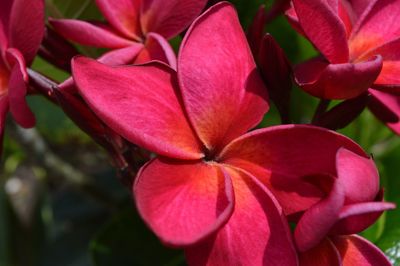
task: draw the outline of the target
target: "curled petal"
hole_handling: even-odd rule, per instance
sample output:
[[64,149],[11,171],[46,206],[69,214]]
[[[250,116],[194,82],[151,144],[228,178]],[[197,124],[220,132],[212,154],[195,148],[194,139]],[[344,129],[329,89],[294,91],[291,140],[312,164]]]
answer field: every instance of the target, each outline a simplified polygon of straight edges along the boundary
[[382,68],[382,56],[377,56],[368,61],[357,63],[329,64],[321,60],[310,60],[298,66],[295,70],[295,75],[296,81],[302,88],[304,90],[314,96],[326,99],[346,99],[353,98],[362,94],[371,86],[379,75]]
[[134,143],[159,154],[175,158],[190,159],[197,159],[202,157],[200,145],[195,135],[192,131],[181,106],[175,72],[166,65],[155,62],[145,66],[109,67],[89,58],[78,57],[72,62],[73,76],[80,93],[88,104],[98,116],[102,120],[117,133]]
[[216,231],[228,221],[234,209],[234,199],[232,182],[229,176],[220,169],[218,165],[207,164],[202,162],[191,162],[173,161],[161,158],[153,160],[142,168],[138,175],[133,189],[138,210],[149,226],[164,243],[175,246],[182,246],[196,243]]
[[369,109],[384,123],[397,134],[400,135],[400,96],[376,90],[370,89],[369,91],[372,96],[371,101],[369,105]]
[[22,54],[17,50],[12,48],[7,50],[7,56],[12,63],[13,67],[11,73],[8,86],[8,95],[9,99],[10,111],[14,118],[17,123],[26,128],[32,128],[35,124],[35,118],[27,103],[25,98],[27,91],[27,87],[28,75],[27,75],[25,62]]
[[138,55],[142,51],[144,47],[143,44],[139,43],[132,43],[132,45],[122,48],[113,50],[108,52],[104,54],[99,58],[98,59],[99,62],[112,66],[125,65],[133,63],[135,59]]
[[141,29],[139,19],[140,8],[141,0],[96,0],[97,5],[109,23],[122,34],[129,38],[140,39],[141,33]]
[[306,35],[322,54],[327,58],[329,62],[335,64],[348,62],[349,56],[349,48],[348,50],[346,31],[344,25],[337,14],[337,9],[335,10],[330,6],[329,1],[319,0],[293,0],[294,7],[301,26]]
[[246,131],[260,122],[269,106],[267,102],[267,92],[259,75],[234,8],[226,2],[222,2],[210,8],[192,24],[183,41],[178,60],[178,76],[186,109],[193,126],[198,135],[208,149],[212,152],[216,152],[229,141]]
[[11,11],[9,25],[9,35],[10,47],[18,49],[23,55],[27,63],[30,64],[34,58],[43,38],[45,25],[44,24],[45,15],[44,8],[44,0],[14,0]]
[[171,0],[167,1],[161,0],[142,0],[141,19],[142,31],[146,34],[150,32],[154,32],[159,34],[165,38],[169,39],[175,36],[184,30],[198,16],[205,6],[207,2],[206,0]]
[[105,26],[95,25],[88,22],[78,20],[66,19],[49,19],[50,24],[54,27],[57,32],[65,38],[71,40],[80,44],[85,45],[96,47],[116,49],[117,48],[121,48],[132,45],[132,41],[123,38],[119,36],[111,30]]
[[302,266],[342,266],[341,262],[341,258],[339,253],[336,248],[330,240],[328,237],[315,247],[305,252],[299,253],[299,265]]
[[373,201],[378,193],[379,191],[379,173],[372,158],[368,158],[355,154],[355,153],[344,148],[342,148],[338,151],[336,159],[338,178],[343,186],[346,194],[346,204],[353,203]]
[[146,38],[145,47],[138,56],[135,61],[136,64],[145,63],[154,60],[160,61],[168,64],[172,69],[176,70],[177,66],[176,57],[174,51],[166,39],[160,35],[156,33],[149,33]]
[[186,248],[186,255],[188,263],[195,266],[206,265],[212,266],[227,265],[280,265],[285,266],[298,265],[296,253],[290,234],[287,222],[277,202],[272,195],[265,187],[252,177],[246,173],[229,168],[225,168],[232,179],[235,193],[235,209],[233,214],[226,225],[218,231],[215,236],[192,247]]
[[361,265],[364,266],[391,266],[391,264],[382,252],[378,248],[368,241],[363,238],[356,235],[349,236],[343,236],[331,237],[332,241],[338,250],[342,258],[343,266]]

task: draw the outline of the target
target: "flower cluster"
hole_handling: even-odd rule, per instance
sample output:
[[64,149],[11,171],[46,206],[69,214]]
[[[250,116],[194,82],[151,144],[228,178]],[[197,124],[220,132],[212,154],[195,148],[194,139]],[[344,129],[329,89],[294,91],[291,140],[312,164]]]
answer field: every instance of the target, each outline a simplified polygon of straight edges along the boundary
[[[400,100],[398,95],[400,84],[400,24],[394,23],[400,11],[400,0],[306,0],[278,1],[268,14],[261,8],[246,36],[233,5],[227,2],[220,2],[206,9],[206,0],[95,0],[107,23],[64,19],[49,19],[49,23],[57,34],[60,48],[68,40],[84,45],[109,49],[96,59],[76,55],[71,62],[72,78],[63,84],[51,84],[43,75],[27,69],[41,45],[46,49],[46,43],[44,17],[44,2],[40,0],[7,0],[0,3],[0,128],[3,133],[6,113],[9,109],[17,123],[26,127],[34,126],[34,118],[25,101],[27,92],[44,94],[60,106],[73,121],[108,151],[118,166],[129,167],[135,163],[123,156],[132,143],[155,156],[128,177],[137,210],[150,229],[168,246],[184,249],[188,265],[391,265],[384,254],[368,240],[356,235],[373,224],[385,210],[394,209],[394,204],[385,202],[374,160],[354,141],[329,129],[309,124],[290,124],[290,94],[293,79],[305,91],[324,100],[338,99],[345,100],[335,108],[322,114],[328,125],[345,123],[348,113],[354,113],[354,104],[366,95],[370,99],[356,114],[367,106],[396,133],[400,133]],[[309,40],[322,55],[293,67],[271,35],[264,35],[264,24],[284,10],[292,26]],[[269,96],[276,105],[285,124],[254,129],[262,121],[270,106]],[[186,30],[177,56],[167,41]]]

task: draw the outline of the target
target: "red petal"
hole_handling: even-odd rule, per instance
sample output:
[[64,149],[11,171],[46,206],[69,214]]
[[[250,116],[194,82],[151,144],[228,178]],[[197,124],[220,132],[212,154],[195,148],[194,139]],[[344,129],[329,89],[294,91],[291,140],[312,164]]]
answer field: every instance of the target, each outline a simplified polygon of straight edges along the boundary
[[300,23],[303,30],[311,41],[317,48],[331,63],[335,64],[348,62],[349,58],[349,51],[347,41],[346,31],[344,25],[333,8],[329,5],[327,1],[321,0],[294,0],[293,3]]
[[164,38],[169,39],[177,35],[190,25],[191,22],[198,16],[205,6],[207,2],[206,0],[171,0],[167,1],[163,0],[142,0],[141,18],[142,29],[144,34],[151,32],[155,32],[163,36]]
[[18,49],[23,55],[27,63],[30,64],[33,60],[43,38],[44,32],[44,0],[14,0],[11,11],[9,25],[9,38],[10,43],[9,46]]
[[145,66],[110,67],[88,58],[79,57],[74,60],[72,65],[74,79],[82,96],[97,115],[116,132],[132,142],[160,154],[177,158],[191,159],[202,158],[198,142],[190,127],[180,103],[176,73],[167,66],[156,62]]
[[71,40],[80,44],[85,45],[104,48],[109,48],[113,49],[117,48],[121,48],[132,45],[132,41],[123,38],[119,36],[106,27],[104,26],[98,26],[84,21],[68,19],[49,19],[50,24],[55,28],[55,30],[65,38]]
[[358,18],[363,14],[371,3],[375,1],[367,0],[350,0],[351,4],[352,7],[355,13]]
[[145,47],[135,60],[135,63],[138,64],[145,63],[153,60],[157,60],[166,63],[176,70],[176,65],[177,65],[175,52],[174,51],[166,39],[160,35],[156,33],[149,33],[146,38]]
[[393,209],[396,207],[393,203],[381,202],[365,202],[367,203],[362,203],[347,205],[342,209],[339,215],[339,220],[332,228],[330,232],[331,235],[346,235],[358,233],[366,229],[374,223],[377,222],[376,221],[385,210]]
[[270,192],[253,178],[246,174],[235,170],[225,168],[232,178],[235,194],[235,210],[228,222],[215,236],[195,246],[186,249],[186,254],[189,265],[206,265],[210,266],[231,265],[280,265],[284,266],[297,265],[297,260],[296,253],[291,238],[287,222],[278,204]]
[[384,123],[397,134],[400,135],[400,96],[371,89],[368,91],[371,93],[372,97],[371,101],[369,105],[369,109]]
[[133,43],[132,45],[122,48],[113,50],[104,54],[99,58],[98,59],[99,62],[109,65],[114,66],[132,64],[137,56],[142,51],[144,47],[143,44],[139,43]]
[[7,55],[13,65],[9,81],[8,87],[9,87],[8,91],[10,110],[11,113],[16,122],[23,127],[28,128],[32,128],[35,124],[35,118],[27,103],[25,98],[27,91],[27,83],[28,75],[27,77],[25,62],[22,54],[17,50],[12,48],[7,50]]
[[110,24],[122,34],[129,38],[138,39],[139,41],[141,34],[141,29],[139,19],[139,14],[140,10],[141,0],[96,0],[96,3],[99,8],[104,16]]
[[164,243],[176,246],[188,245],[198,242],[216,231],[228,221],[234,209],[234,198],[231,178],[227,174],[223,173],[218,165],[195,162],[173,161],[161,158],[152,161],[143,167],[139,173],[134,186],[134,193],[138,210],[151,229],[158,235]]
[[344,202],[344,192],[340,182],[335,181],[331,191],[328,197],[322,200],[317,204],[313,206],[305,212],[297,224],[294,235],[297,246],[300,251],[306,251],[316,246],[325,238],[332,227],[335,224],[339,217],[339,213],[343,206]]
[[246,131],[260,122],[268,108],[266,97],[266,90],[261,79],[258,74],[256,67],[234,8],[226,2],[221,2],[208,10],[194,22],[183,40],[178,61],[178,75],[187,112],[193,126],[200,138],[208,149],[215,152],[231,140]]
[[358,63],[332,64],[325,63],[321,60],[311,60],[298,66],[295,70],[296,81],[302,88],[304,90],[314,96],[326,99],[346,99],[353,98],[362,94],[372,85],[378,76],[382,68],[382,59],[379,55],[367,61]]
[[320,243],[320,244],[313,248],[305,252],[299,254],[299,265],[302,266],[341,266],[341,258],[339,253],[331,241],[327,238]]
[[342,259],[343,266],[355,266],[353,265],[362,266],[391,266],[391,264],[382,252],[370,242],[356,235],[349,236],[333,237],[332,240],[341,255]]
[[13,1],[14,0],[3,0],[1,1],[0,2],[0,49],[4,51],[8,47],[9,27],[9,17],[11,12],[11,8]]
[[346,199],[346,204],[373,201],[378,193],[379,191],[379,173],[372,158],[368,158],[355,154],[355,153],[344,148],[342,148],[338,151],[336,159],[338,178],[344,188]]

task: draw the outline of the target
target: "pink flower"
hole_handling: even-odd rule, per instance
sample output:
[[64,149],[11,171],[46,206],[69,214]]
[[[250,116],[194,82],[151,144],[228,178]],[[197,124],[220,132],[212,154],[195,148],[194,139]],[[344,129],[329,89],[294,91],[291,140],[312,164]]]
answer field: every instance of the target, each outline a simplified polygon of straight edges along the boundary
[[92,23],[83,21],[68,19],[50,20],[51,25],[64,37],[80,44],[111,49],[111,51],[102,56],[99,60],[104,63],[115,65],[120,65],[134,62],[137,63],[147,62],[151,60],[159,60],[168,63],[174,68],[176,65],[175,55],[167,40],[177,35],[185,29],[199,14],[205,6],[207,2],[206,0],[171,0],[167,1],[159,0],[96,0],[96,3],[102,13],[107,20],[108,24],[97,22]]
[[[177,72],[166,65],[156,62],[141,66],[110,67],[91,59],[80,57],[75,58],[72,65],[73,75],[79,91],[87,103],[104,122],[124,138],[157,154],[155,158],[142,167],[136,178],[133,190],[138,211],[149,226],[165,244],[185,249],[189,265],[298,265],[298,259],[284,212],[273,193],[281,198],[299,185],[298,177],[286,184],[280,183],[281,176],[299,177],[321,172],[335,174],[335,156],[341,146],[362,156],[366,156],[360,147],[349,139],[328,130],[304,125],[277,126],[245,133],[260,122],[269,108],[266,91],[256,69],[254,61],[234,9],[230,4],[223,2],[210,8],[193,23],[184,38],[178,58]],[[292,204],[304,206],[304,201],[314,205],[321,196],[321,191],[311,184],[303,182],[305,186],[301,192],[316,193],[314,198],[298,196]],[[279,187],[271,186],[277,182]]]
[[289,11],[288,15],[293,25],[303,33],[321,53],[323,57],[318,57],[300,65],[295,72],[297,81],[305,91],[317,97],[329,99],[345,99],[355,97],[365,92],[371,87],[387,92],[399,92],[400,84],[400,78],[398,74],[400,70],[400,27],[398,23],[392,23],[397,19],[400,8],[400,0],[361,0],[357,1],[337,0],[330,1],[324,0],[293,0],[294,9]]
[[2,0],[0,4],[0,107],[0,134],[2,139],[4,129],[6,116],[9,110],[15,121],[23,127],[33,127],[35,123],[35,119],[26,102],[25,97],[27,92],[28,74],[27,76],[26,66],[31,64],[40,45],[44,32],[44,2],[40,0]]
[[379,189],[379,175],[374,163],[371,159],[356,154],[343,148],[337,152],[336,167],[336,176],[327,175],[323,173],[303,178],[322,190],[326,196],[306,209],[297,221],[297,225],[294,232],[295,241],[300,252],[300,265],[343,265],[380,265],[390,265],[383,253],[372,244],[360,237],[353,235],[366,229],[375,222],[384,210],[392,209],[396,206],[391,203],[382,202],[383,194]]

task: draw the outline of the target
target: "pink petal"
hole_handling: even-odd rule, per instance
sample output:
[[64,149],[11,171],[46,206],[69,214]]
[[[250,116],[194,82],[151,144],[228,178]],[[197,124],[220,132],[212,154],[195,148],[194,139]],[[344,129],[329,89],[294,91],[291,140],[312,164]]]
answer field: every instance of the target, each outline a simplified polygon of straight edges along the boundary
[[317,127],[306,125],[284,125],[282,126],[274,126],[267,128],[253,131],[235,140],[224,149],[218,159],[221,162],[232,165],[240,165],[245,162],[260,166],[273,173],[275,172],[280,175],[300,177],[320,173],[328,174],[336,176],[336,153],[342,147],[361,155],[366,156],[365,152],[354,142],[348,138],[332,131]]
[[8,92],[10,111],[14,118],[17,123],[23,127],[28,128],[32,128],[35,124],[35,118],[27,103],[25,98],[27,91],[27,83],[28,75],[27,77],[25,62],[22,54],[17,50],[12,48],[7,50],[7,55],[13,66],[10,77],[8,87],[9,87]]
[[345,235],[358,233],[366,229],[374,223],[377,222],[376,221],[385,210],[393,209],[396,207],[393,203],[381,202],[367,202],[365,203],[359,203],[350,205],[346,205],[340,212],[339,217],[340,220],[334,225],[330,231],[330,235]]
[[351,5],[357,17],[361,17],[361,16],[371,3],[375,1],[367,0],[350,0]]
[[317,48],[331,63],[335,64],[348,62],[349,56],[345,26],[338,16],[337,14],[327,2],[323,0],[293,0],[294,7],[296,11],[301,26],[306,35]]
[[81,94],[87,103],[100,118],[117,133],[134,143],[159,154],[176,158],[193,159],[202,157],[200,146],[185,117],[180,101],[175,72],[165,65],[155,62],[146,66],[109,67],[89,58],[79,57],[73,60],[72,66],[74,79]]
[[341,255],[342,259],[343,266],[352,266],[356,265],[361,266],[391,266],[391,264],[382,252],[378,248],[368,241],[356,235],[349,236],[343,236],[333,237],[332,240]]
[[132,41],[123,38],[119,36],[115,33],[103,26],[101,27],[84,21],[68,19],[49,19],[50,24],[52,25],[57,32],[65,38],[83,45],[105,48],[110,48],[112,49],[121,48],[132,45]]
[[141,33],[141,29],[139,19],[139,14],[140,10],[141,0],[96,0],[96,3],[99,8],[104,16],[111,25],[122,34],[129,38],[140,40]]
[[177,67],[176,56],[174,51],[166,39],[160,35],[156,33],[149,33],[146,38],[145,47],[138,56],[135,61],[136,64],[146,63],[150,61],[155,60],[160,61],[166,63],[176,70]]
[[215,236],[192,247],[186,248],[186,256],[189,265],[197,266],[204,265],[212,266],[229,265],[280,265],[284,266],[297,265],[297,256],[291,238],[287,222],[278,204],[270,192],[253,178],[245,173],[234,170],[230,168],[225,168],[232,178],[235,194],[235,210],[228,222]]
[[357,97],[366,91],[374,82],[378,76],[382,68],[382,59],[379,55],[367,61],[358,63],[330,64],[325,63],[321,60],[316,59],[308,61],[296,67],[295,74],[296,82],[300,85],[302,89],[314,96],[326,99],[347,99]]
[[201,140],[211,153],[216,152],[226,143],[259,123],[268,109],[267,92],[259,75],[234,8],[226,2],[222,2],[212,7],[194,22],[183,40],[178,61],[178,75],[187,112],[193,126]]
[[11,11],[9,25],[9,35],[10,47],[18,49],[23,55],[27,63],[30,64],[33,60],[43,38],[45,25],[44,24],[44,0],[14,0]]
[[175,36],[187,28],[194,19],[198,16],[205,6],[207,2],[206,0],[171,0],[167,1],[161,0],[142,0],[141,19],[142,30],[144,34],[151,32],[155,32],[163,36],[164,38],[169,39]]
[[371,101],[369,105],[369,109],[384,123],[397,134],[400,135],[400,96],[376,90],[370,89],[369,91],[372,96]]
[[137,177],[134,187],[134,193],[138,210],[148,225],[164,243],[175,246],[181,246],[196,243],[219,229],[229,220],[234,208],[234,199],[232,182],[229,176],[222,171],[218,165],[199,162],[192,162],[174,161],[162,158],[153,160],[142,168]]
[[267,14],[265,9],[265,5],[261,5],[248,28],[247,33],[247,38],[250,46],[253,53],[253,55],[258,55],[259,53],[260,46],[264,35],[264,29],[266,24],[267,18]]
[[346,204],[371,201],[374,200],[379,191],[379,173],[372,158],[366,158],[344,148],[342,148],[338,151],[336,159],[338,178],[343,186],[346,197]]
[[135,59],[138,55],[143,49],[144,48],[143,44],[139,43],[132,43],[132,45],[122,48],[113,50],[104,54],[99,58],[98,59],[99,62],[112,66],[125,65],[133,63]]
[[331,228],[336,222],[338,220],[340,211],[343,207],[345,194],[341,185],[340,182],[334,181],[332,189],[328,197],[320,201],[320,202],[313,206],[305,212],[299,221],[295,229],[294,236],[298,249],[303,252],[313,248],[319,244],[327,235]]
[[9,21],[9,17],[11,12],[11,8],[13,1],[14,0],[3,0],[1,1],[0,2],[0,49],[4,51],[8,46]]
[[376,47],[393,40],[399,37],[400,31],[400,27],[399,23],[395,23],[400,15],[400,0],[374,0],[368,8],[360,19],[360,23],[358,27],[354,29],[353,37],[351,40],[351,46],[355,46],[354,50],[366,51],[374,47]]
[[299,253],[299,265],[302,266],[341,266],[341,258],[339,253],[331,241],[326,237],[320,244],[313,248],[305,252]]

